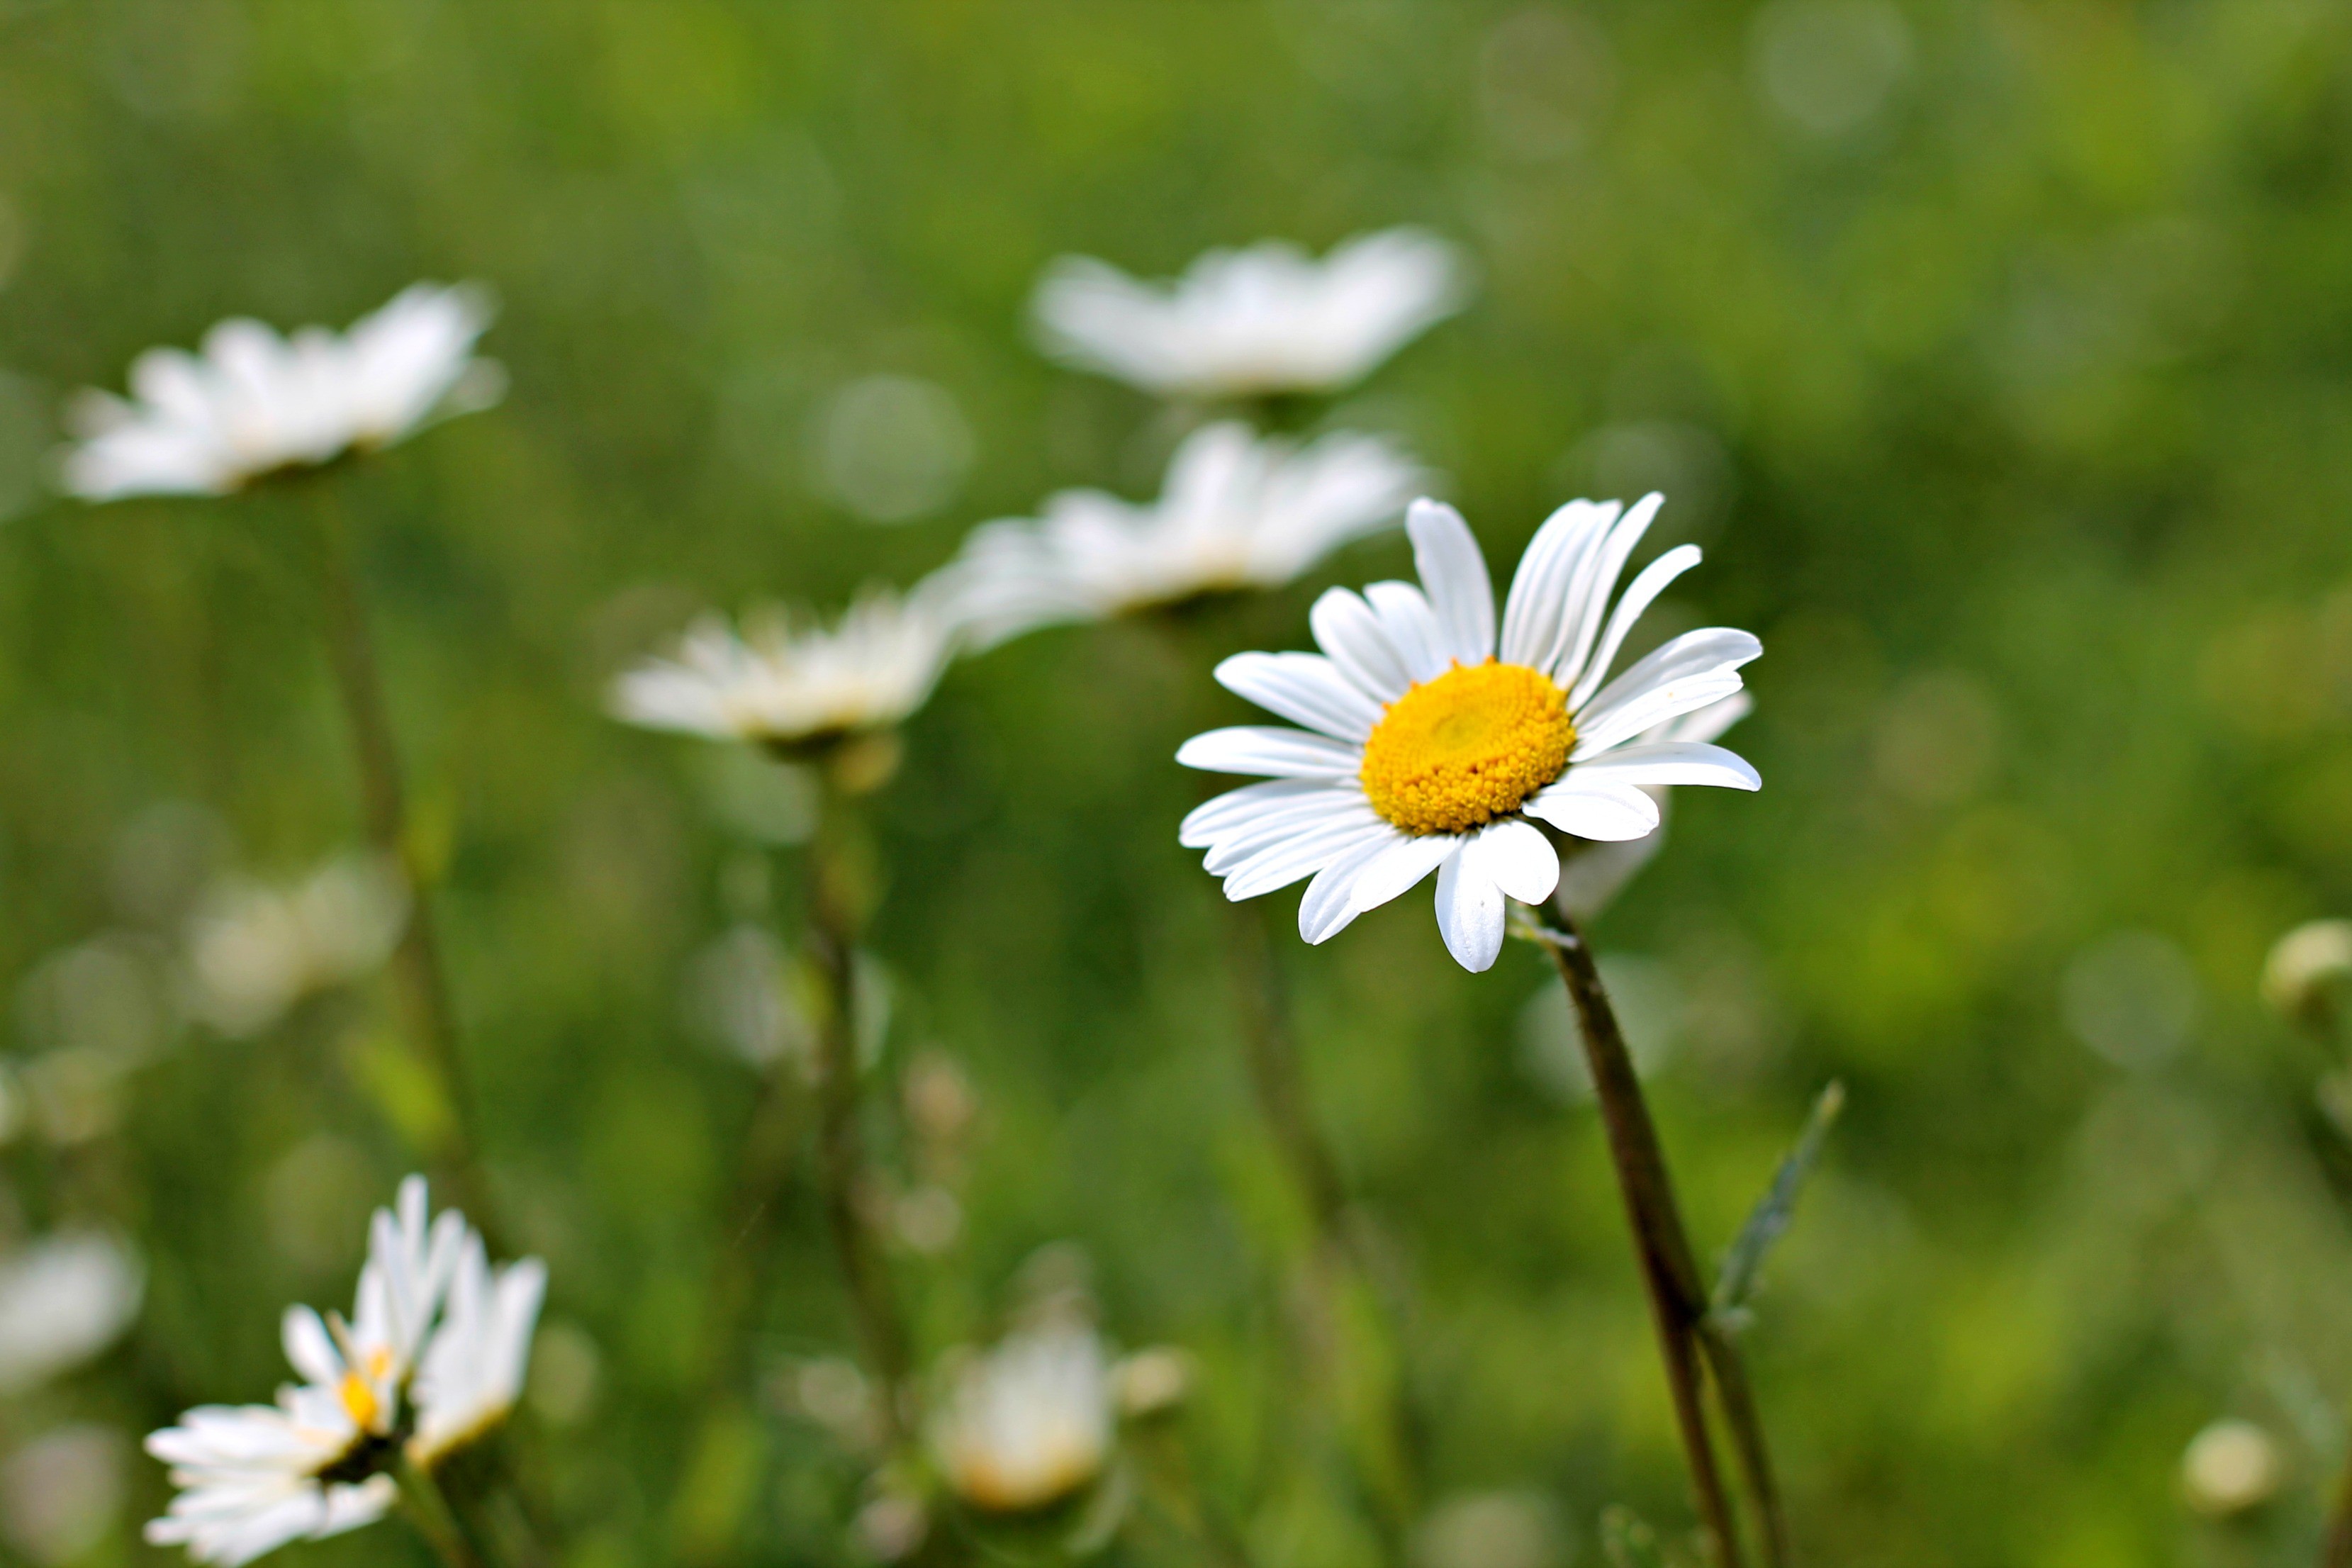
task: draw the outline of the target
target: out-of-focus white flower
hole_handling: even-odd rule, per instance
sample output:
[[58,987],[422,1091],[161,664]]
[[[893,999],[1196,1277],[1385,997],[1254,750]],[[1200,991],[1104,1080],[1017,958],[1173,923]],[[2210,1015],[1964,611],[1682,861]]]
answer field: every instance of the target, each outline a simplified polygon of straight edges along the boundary
[[2332,919],[2307,922],[2288,931],[2274,943],[2267,958],[2261,982],[2263,999],[2275,1010],[2293,1020],[2321,1027],[2331,1020],[2337,994],[2352,978],[2352,921]]
[[1016,1332],[961,1368],[933,1426],[932,1440],[950,1485],[965,1502],[994,1513],[1029,1511],[1057,1502],[1090,1482],[1104,1467],[1112,1442],[1114,1414],[1108,1357],[1097,1335],[1082,1322],[1060,1321]]
[[[1553,899],[1562,912],[1580,922],[1601,914],[1663,846],[1670,815],[1670,786],[1650,785],[1643,789],[1659,805],[1659,825],[1639,839],[1589,843],[1562,859],[1559,882]],[[1655,728],[1639,738],[1642,745],[1676,742],[1712,742],[1752,710],[1752,700],[1743,691]]]
[[143,1279],[139,1264],[121,1242],[99,1233],[68,1233],[47,1237],[0,1259],[0,1396],[21,1392],[104,1351],[130,1324],[142,1300]]
[[741,636],[717,616],[696,624],[668,657],[653,658],[619,677],[610,697],[614,715],[631,724],[793,750],[890,727],[908,717],[929,697],[954,648],[957,630],[945,584],[937,578],[906,595],[871,587],[830,627],[809,625],[777,612],[748,622]]
[[145,1537],[154,1544],[184,1544],[197,1562],[240,1564],[290,1541],[330,1536],[381,1518],[395,1498],[394,1483],[383,1470],[400,1445],[405,1401],[419,1347],[438,1311],[467,1234],[462,1216],[449,1210],[432,1221],[423,1178],[412,1176],[402,1184],[395,1211],[379,1209],[372,1218],[368,1260],[362,1270],[352,1320],[324,1320],[309,1307],[290,1307],[280,1322],[284,1353],[306,1382],[280,1388],[275,1405],[202,1406],[184,1413],[178,1426],[151,1434],[148,1451],[172,1466],[171,1479],[181,1489],[164,1517],[149,1522]]
[[345,855],[328,861],[299,884],[277,889],[243,877],[224,880],[206,895],[189,921],[187,945],[196,1012],[225,1034],[246,1037],[267,1029],[305,997],[362,977],[381,965],[397,944],[410,912],[409,893],[396,868],[382,856]]
[[131,366],[129,400],[92,389],[80,394],[68,409],[68,426],[79,441],[63,454],[64,488],[84,500],[99,501],[142,494],[222,494],[279,468],[326,463],[346,451],[392,446],[436,419],[489,406],[503,394],[504,375],[498,364],[471,354],[494,313],[486,291],[476,287],[418,283],[340,334],[315,325],[286,336],[247,318],[222,321],[206,332],[200,355],[165,347],[146,351]]
[[1617,594],[1626,563],[1664,500],[1654,493],[1631,509],[1580,500],[1559,509],[1537,533],[1522,558],[1499,619],[1484,555],[1459,513],[1434,501],[1414,501],[1406,517],[1423,585],[1388,583],[1324,594],[1309,616],[1322,655],[1243,653],[1216,668],[1221,684],[1302,728],[1231,727],[1193,737],[1176,754],[1181,765],[1271,779],[1222,795],[1189,814],[1179,833],[1236,901],[1310,879],[1298,915],[1302,938],[1317,944],[1435,874],[1437,922],[1449,952],[1473,973],[1492,967],[1506,932],[1507,900],[1533,904],[1552,897],[1559,877],[1559,853],[1538,822],[1573,837],[1600,841],[1640,839],[1659,826],[1659,807],[1644,787],[1678,784],[1759,789],[1756,771],[1732,752],[1701,742],[1645,740],[1658,727],[1741,690],[1740,668],[1761,654],[1759,639],[1738,628],[1706,628],[1676,637],[1612,678],[1614,661],[1640,616],[1701,553],[1688,543],[1661,555]]
[[1260,439],[1240,422],[1220,422],[1193,432],[1174,453],[1159,500],[1139,505],[1092,489],[1062,491],[1046,500],[1040,519],[997,521],[976,530],[946,575],[956,584],[956,609],[977,644],[987,646],[1039,625],[1100,618],[1222,589],[1271,588],[1291,582],[1337,547],[1394,523],[1426,477],[1393,442],[1354,433],[1332,433],[1302,448],[1277,438]]
[[425,1351],[412,1393],[417,1421],[406,1450],[415,1462],[429,1468],[457,1449],[478,1439],[505,1419],[522,1392],[534,1328],[544,1293],[547,1271],[536,1258],[492,1269],[479,1233],[467,1233],[439,1324]]
[[2187,1500],[2198,1512],[2215,1518],[2230,1517],[2257,1508],[2275,1496],[2284,1479],[2284,1468],[2277,1444],[2263,1427],[2242,1419],[2225,1419],[2212,1422],[2198,1433],[2182,1454],[2181,1482]]
[[1115,377],[1157,395],[1195,399],[1340,390],[1359,381],[1408,342],[1467,302],[1466,273],[1455,247],[1424,230],[1402,227],[1356,237],[1318,260],[1281,240],[1202,254],[1181,279],[1166,283],[1144,283],[1096,258],[1067,257],[1050,266],[1036,290],[1033,310],[1045,351],[1067,364]]

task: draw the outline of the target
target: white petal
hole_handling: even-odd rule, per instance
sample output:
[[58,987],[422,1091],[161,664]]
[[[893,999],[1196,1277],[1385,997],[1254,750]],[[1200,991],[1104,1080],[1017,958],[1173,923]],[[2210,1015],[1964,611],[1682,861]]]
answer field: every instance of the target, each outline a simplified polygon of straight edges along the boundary
[[1667,833],[1663,820],[1659,827],[1635,840],[1586,843],[1564,862],[1554,900],[1559,908],[1580,923],[1599,916],[1663,845]]
[[1181,765],[1224,773],[1297,777],[1355,777],[1361,766],[1361,749],[1329,738],[1287,728],[1239,726],[1213,731],[1191,738],[1179,751],[1176,759]]
[[1524,802],[1521,811],[1575,837],[1599,841],[1619,841],[1643,837],[1656,827],[1661,817],[1656,803],[1638,786],[1605,783],[1583,784],[1577,782],[1577,769],[1571,768],[1568,776]]
[[1573,715],[1579,741],[1573,757],[1580,761],[1629,739],[1655,725],[1731,696],[1741,688],[1737,670],[1761,654],[1761,644],[1750,634],[1732,628],[1706,628],[1672,639],[1612,680]]
[[1220,684],[1276,714],[1334,738],[1361,742],[1381,717],[1379,705],[1347,680],[1328,658],[1309,653],[1252,653],[1235,655],[1217,665],[1213,675]]
[[1557,660],[1563,616],[1576,572],[1621,510],[1618,504],[1578,500],[1559,508],[1539,529],[1522,557],[1508,595],[1503,621],[1501,658],[1531,668],[1549,668]]
[[1664,741],[1714,742],[1753,710],[1753,700],[1744,691],[1687,713],[1657,728],[1655,734],[1645,732],[1644,739]]
[[281,1321],[281,1345],[289,1362],[310,1384],[333,1384],[341,1377],[345,1365],[318,1312],[304,1305],[287,1308]]
[[1466,970],[1478,973],[1491,967],[1499,952],[1505,931],[1505,901],[1502,890],[1467,855],[1457,855],[1444,864],[1439,874],[1435,896],[1436,917],[1446,948]]
[[1382,582],[1369,585],[1364,593],[1412,682],[1423,682],[1444,673],[1451,665],[1433,609],[1420,589],[1405,583]]
[[1545,833],[1528,822],[1507,818],[1486,826],[1473,838],[1464,852],[1474,857],[1480,870],[1493,880],[1507,896],[1526,904],[1538,903],[1549,897],[1558,882],[1559,865],[1557,853]]
[[1578,683],[1604,622],[1606,608],[1624,566],[1663,504],[1664,497],[1654,491],[1633,505],[1612,526],[1597,549],[1588,557],[1572,584],[1564,615],[1561,653],[1555,668],[1555,679],[1565,688]]
[[1495,608],[1492,584],[1480,548],[1462,515],[1453,507],[1423,498],[1408,508],[1406,526],[1414,549],[1417,573],[1435,615],[1444,650],[1454,662],[1472,666],[1491,657],[1495,648]]
[[1356,791],[1342,791],[1323,779],[1278,779],[1230,790],[1192,809],[1180,825],[1179,842],[1184,848],[1204,848],[1230,833],[1247,831],[1253,823],[1269,813],[1278,813],[1295,804],[1328,793],[1337,803]]
[[1466,840],[1458,835],[1434,834],[1417,837],[1406,837],[1392,844],[1358,873],[1349,894],[1350,908],[1360,913],[1381,906],[1412,889],[1452,856],[1460,851]]
[[1752,791],[1760,788],[1760,778],[1749,763],[1726,749],[1703,742],[1671,740],[1620,747],[1573,766],[1570,772],[1580,780],[1645,785],[1715,785]]
[[1299,912],[1299,929],[1302,938],[1310,944],[1318,944],[1343,929],[1360,912],[1350,900],[1359,874],[1391,845],[1405,837],[1383,822],[1381,831],[1368,835],[1365,840],[1319,871],[1303,894]]
[[1319,801],[1256,820],[1247,829],[1222,835],[1204,855],[1203,868],[1215,877],[1232,876],[1237,868],[1268,849],[1307,838],[1351,832],[1381,820],[1360,794],[1351,799],[1335,793],[1336,800],[1328,803]]
[[1349,589],[1332,588],[1318,597],[1310,613],[1310,626],[1317,644],[1348,679],[1376,700],[1386,703],[1403,694],[1412,682],[1405,662],[1386,633],[1380,618],[1362,598]]
[[1639,617],[1673,580],[1700,563],[1702,553],[1697,546],[1685,543],[1664,554],[1645,568],[1627,589],[1612,614],[1608,626],[1588,665],[1568,697],[1571,711],[1580,707],[1602,683],[1618,651]]
[[1383,821],[1367,811],[1361,818],[1322,825],[1314,829],[1268,846],[1235,869],[1225,880],[1223,888],[1228,900],[1239,901],[1278,889],[1320,870],[1354,852],[1366,842],[1385,839],[1393,830]]

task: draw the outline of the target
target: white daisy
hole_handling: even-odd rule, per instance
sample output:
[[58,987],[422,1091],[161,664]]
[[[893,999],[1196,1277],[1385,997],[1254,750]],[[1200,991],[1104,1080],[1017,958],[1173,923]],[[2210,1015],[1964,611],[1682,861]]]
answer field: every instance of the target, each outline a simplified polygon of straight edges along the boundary
[[1067,364],[1115,377],[1157,395],[1193,399],[1339,390],[1356,383],[1412,338],[1467,302],[1466,272],[1454,246],[1424,231],[1402,227],[1356,237],[1317,261],[1290,243],[1269,240],[1241,250],[1214,249],[1200,257],[1182,279],[1162,284],[1142,282],[1096,258],[1067,257],[1052,264],[1039,284],[1033,309],[1045,351]]
[[[1660,808],[1660,824],[1640,838],[1610,842],[1587,842],[1564,859],[1553,901],[1572,919],[1581,922],[1601,914],[1663,846],[1667,829],[1670,791],[1666,785],[1642,786]],[[1752,700],[1744,690],[1645,731],[1639,741],[1642,745],[1677,741],[1714,742],[1752,710]]]
[[1551,516],[1528,547],[1507,595],[1497,651],[1495,604],[1486,567],[1467,525],[1449,506],[1417,500],[1406,519],[1423,587],[1394,582],[1327,593],[1312,608],[1311,626],[1324,655],[1243,653],[1217,667],[1221,684],[1308,730],[1239,726],[1193,737],[1177,754],[1186,766],[1273,778],[1216,797],[1187,816],[1180,835],[1237,900],[1312,878],[1299,909],[1302,937],[1318,943],[1436,872],[1436,917],[1449,952],[1473,972],[1491,966],[1505,935],[1505,898],[1539,903],[1558,884],[1559,858],[1538,821],[1577,837],[1609,842],[1640,838],[1659,826],[1659,806],[1644,787],[1684,784],[1759,788],[1756,772],[1734,753],[1697,740],[1645,740],[1645,732],[1739,691],[1738,668],[1762,651],[1750,633],[1716,627],[1678,636],[1611,680],[1611,666],[1637,617],[1700,553],[1686,543],[1652,562],[1610,606],[1619,576],[1664,499],[1654,494],[1622,514],[1617,503],[1572,502]]
[[495,363],[472,357],[472,346],[492,318],[488,296],[479,288],[418,283],[340,334],[320,327],[302,327],[288,338],[255,320],[225,320],[207,331],[200,355],[163,347],[143,353],[131,366],[129,400],[92,389],[79,395],[68,410],[68,427],[79,441],[64,454],[63,481],[68,492],[95,502],[139,494],[222,494],[281,468],[322,464],[348,450],[391,446],[436,419],[488,406],[503,394],[503,373]]
[[1099,1337],[1082,1321],[1060,1321],[1014,1333],[962,1367],[933,1424],[931,1440],[950,1486],[969,1505],[993,1512],[1026,1512],[1057,1502],[1093,1480],[1107,1460],[1114,1433],[1114,1394],[1108,1360]]
[[532,1336],[547,1282],[544,1266],[534,1258],[492,1270],[479,1233],[467,1232],[439,1324],[426,1346],[412,1390],[416,1424],[406,1451],[416,1463],[430,1469],[451,1453],[476,1441],[504,1420],[521,1394]]
[[301,999],[370,974],[390,956],[407,923],[411,898],[397,867],[383,856],[343,855],[329,860],[299,882],[280,889],[244,877],[225,879],[209,889],[187,922],[187,958],[194,1011],[224,1034],[237,1037],[255,1035],[271,1026]]
[[131,1324],[143,1298],[143,1274],[135,1258],[120,1241],[98,1232],[60,1232],[34,1241],[20,1249],[0,1257],[0,1399],[22,1392],[103,1352]]
[[1048,498],[1039,520],[1004,520],[976,530],[950,572],[957,582],[959,612],[977,642],[984,647],[1040,624],[1099,618],[1223,589],[1275,587],[1290,582],[1338,546],[1392,524],[1425,477],[1402,450],[1386,439],[1343,432],[1328,435],[1302,449],[1280,439],[1259,439],[1244,423],[1222,421],[1189,436],[1171,459],[1160,498],[1140,506],[1093,489],[1066,490]]
[[415,1175],[402,1183],[395,1211],[378,1210],[372,1219],[368,1261],[362,1267],[352,1319],[324,1320],[308,1306],[290,1307],[281,1321],[281,1342],[288,1360],[306,1381],[281,1388],[275,1405],[200,1406],[147,1439],[148,1451],[172,1466],[171,1479],[181,1489],[164,1516],[146,1526],[149,1542],[186,1545],[197,1562],[239,1564],[292,1540],[328,1536],[379,1519],[394,1499],[394,1482],[382,1472],[398,1448],[404,1398],[420,1344],[438,1310],[467,1233],[462,1216],[448,1211],[429,1223],[425,1184]]
[[812,748],[856,733],[889,728],[911,714],[928,698],[954,649],[958,626],[943,582],[936,578],[904,597],[881,587],[867,589],[831,627],[813,626],[773,612],[748,623],[741,636],[717,616],[698,622],[668,657],[650,659],[618,678],[611,695],[612,712],[625,721],[651,728],[757,742],[785,752]]

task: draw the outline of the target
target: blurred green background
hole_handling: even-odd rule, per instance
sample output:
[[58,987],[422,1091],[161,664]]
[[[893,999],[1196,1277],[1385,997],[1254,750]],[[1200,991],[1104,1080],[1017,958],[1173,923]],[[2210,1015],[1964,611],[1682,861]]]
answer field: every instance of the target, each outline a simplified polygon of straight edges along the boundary
[[[136,1435],[193,1403],[268,1397],[282,1304],[345,1297],[368,1209],[406,1168],[400,1056],[376,989],[321,998],[251,1041],[176,1019],[170,974],[191,890],[227,866],[288,878],[360,837],[348,753],[282,502],[146,500],[94,510],[42,499],[61,397],[229,314],[342,324],[420,276],[492,284],[510,395],[348,479],[403,742],[446,879],[436,894],[499,1194],[553,1279],[529,1438],[578,1563],[848,1561],[857,1470],[793,1396],[794,1367],[851,1343],[810,1192],[795,1188],[756,1398],[711,1436],[700,1297],[755,1079],[710,993],[798,904],[790,792],[701,745],[625,731],[601,715],[604,680],[706,605],[842,600],[868,577],[910,583],[971,526],[1076,483],[1149,495],[1176,432],[1143,397],[1040,361],[1024,326],[1034,275],[1066,250],[1164,275],[1208,246],[1423,222],[1475,257],[1480,296],[1328,416],[1403,437],[1449,479],[1500,572],[1559,500],[1666,489],[1664,536],[1709,549],[1657,623],[1754,627],[1758,797],[1684,791],[1670,847],[1601,923],[1703,1251],[1722,1247],[1827,1078],[1850,1102],[1748,1339],[1806,1561],[1826,1564],[2253,1564],[2308,1560],[2352,1388],[2352,1162],[2312,1097],[2329,1059],[2260,1011],[2254,982],[2278,932],[2352,903],[2352,20],[2325,0],[1662,3],[720,4],[719,0],[5,0],[0,8],[0,977],[15,991],[0,1242],[86,1223],[130,1234],[149,1270],[141,1320],[104,1360],[0,1404],[0,1450],[86,1424]],[[1313,592],[1407,569],[1391,535],[1172,644],[1139,625],[1042,633],[951,671],[872,815],[889,877],[872,941],[894,996],[887,1061],[957,1064],[980,1108],[953,1189],[961,1220],[898,1258],[927,1353],[992,1330],[1038,1247],[1082,1247],[1110,1335],[1200,1358],[1185,1436],[1270,1568],[1370,1563],[1339,1487],[1268,1425],[1302,1228],[1245,1092],[1212,884],[1174,828],[1209,785],[1169,760],[1185,734],[1244,713],[1206,679],[1225,650],[1302,646]],[[1447,959],[1419,892],[1308,951],[1274,903],[1319,1114],[1413,1285],[1434,1507],[1472,1493],[1535,1498],[1550,1531],[1516,1568],[1594,1561],[1603,1504],[1685,1519],[1680,1465],[1594,1114],[1567,1078],[1542,955],[1515,945],[1482,977]],[[2284,1479],[2268,1505],[2213,1521],[2183,1500],[2183,1447],[2224,1415],[2268,1432]],[[163,1477],[128,1448],[111,1524],[0,1541],[29,1560],[133,1563]],[[288,1553],[290,1562],[422,1561],[392,1526]]]

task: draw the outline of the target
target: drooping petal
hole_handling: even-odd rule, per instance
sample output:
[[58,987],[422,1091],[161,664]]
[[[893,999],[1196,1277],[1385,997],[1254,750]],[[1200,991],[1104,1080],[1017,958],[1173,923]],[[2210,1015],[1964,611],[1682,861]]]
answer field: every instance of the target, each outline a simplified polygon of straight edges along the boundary
[[1416,569],[1438,625],[1441,649],[1454,661],[1466,666],[1480,663],[1495,651],[1495,605],[1491,580],[1478,543],[1460,513],[1451,506],[1425,499],[1414,501],[1407,511],[1406,528],[1415,552]]
[[1360,769],[1361,748],[1306,731],[1268,726],[1237,726],[1204,732],[1187,741],[1175,756],[1180,764],[1208,771],[1267,776],[1353,778]]
[[1404,836],[1384,822],[1381,828],[1318,872],[1303,894],[1299,912],[1299,930],[1303,941],[1318,945],[1340,931],[1360,912],[1351,902],[1356,879],[1367,866]]
[[1503,891],[1476,862],[1465,855],[1456,855],[1441,868],[1436,886],[1435,901],[1437,922],[1448,951],[1464,968],[1479,973],[1493,966],[1505,936],[1505,902]]
[[1350,907],[1359,914],[1379,907],[1409,891],[1454,855],[1461,851],[1466,840],[1459,835],[1433,834],[1417,837],[1404,837],[1389,847],[1358,873],[1349,895]]
[[1526,821],[1507,818],[1488,825],[1472,839],[1464,853],[1474,856],[1479,868],[1506,895],[1523,903],[1537,904],[1551,895],[1559,879],[1559,866],[1557,851],[1543,832]]
[[1277,715],[1339,740],[1361,742],[1381,717],[1379,705],[1346,679],[1329,659],[1311,653],[1251,653],[1234,655],[1217,665],[1213,677],[1227,689]]

